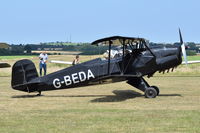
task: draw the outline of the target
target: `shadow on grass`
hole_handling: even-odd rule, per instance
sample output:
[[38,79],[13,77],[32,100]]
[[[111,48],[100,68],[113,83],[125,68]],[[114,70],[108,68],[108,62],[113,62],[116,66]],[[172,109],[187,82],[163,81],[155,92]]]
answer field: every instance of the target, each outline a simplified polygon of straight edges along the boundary
[[102,98],[98,98],[91,101],[94,102],[112,102],[123,101],[127,99],[138,97],[140,97],[143,95],[139,93],[132,90],[115,90],[112,92],[116,95],[43,95],[39,96],[35,95],[24,95],[12,96],[12,98],[27,98],[42,97],[40,96],[45,97],[104,97]]
[[134,98],[138,97],[142,97],[143,95],[140,93],[136,92],[132,90],[115,90],[112,92],[116,95],[107,96],[100,98],[96,98],[98,99],[91,100],[91,102],[116,102],[125,101],[125,100]]
[[16,96],[12,96],[11,98],[28,98],[41,97],[41,96],[44,97],[98,97],[109,96],[113,96],[111,95],[43,95],[39,96],[35,95],[20,95]]
[[41,97],[45,95],[39,95],[41,96],[35,95],[16,95],[18,96],[13,96],[10,98],[28,98]]
[[159,94],[158,98],[160,96],[168,97],[177,96],[182,97],[182,95],[178,94]]
[[[96,98],[98,99],[91,100],[91,102],[117,102],[124,101],[128,99],[132,99],[138,97],[144,97],[144,95],[140,93],[136,92],[132,90],[115,90],[112,92],[116,95],[107,96],[100,98]],[[177,96],[182,97],[182,95],[178,94],[161,94],[157,97],[168,97]]]
[[110,95],[47,95],[44,97],[99,97],[108,96],[112,96]]
[[[136,92],[132,90],[115,90],[112,92],[116,95],[40,95],[42,96],[34,95],[23,95],[13,96],[10,98],[27,98],[42,97],[40,96],[45,97],[100,97],[102,98],[97,98],[90,101],[93,102],[117,102],[124,101],[128,99],[132,99],[138,97],[144,97],[144,95],[140,93]],[[182,95],[178,94],[161,94],[157,97],[168,97],[177,96],[182,97]]]

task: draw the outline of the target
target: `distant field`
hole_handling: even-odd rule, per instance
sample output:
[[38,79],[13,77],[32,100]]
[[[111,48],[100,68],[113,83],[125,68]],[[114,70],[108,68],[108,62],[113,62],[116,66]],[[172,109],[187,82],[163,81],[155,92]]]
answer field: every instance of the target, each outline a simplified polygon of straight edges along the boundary
[[71,55],[76,55],[82,53],[78,51],[32,51],[32,53],[36,53],[40,54],[41,52],[45,52],[51,54],[58,54]]
[[187,59],[190,60],[200,60],[200,55],[196,55],[198,56],[187,56]]
[[3,60],[17,59],[24,58],[30,58],[37,57],[35,55],[25,56],[21,55],[23,56],[0,56],[0,61]]
[[[20,56],[22,55],[18,56],[0,56],[0,60],[4,59],[4,60],[9,59],[13,59],[28,58],[37,57],[37,55],[23,56],[24,55]],[[62,52],[70,55],[71,53],[71,55],[75,54],[79,54],[81,52],[75,52],[61,51],[44,51],[46,52],[53,53],[57,53],[61,52],[62,54]],[[187,59],[190,60],[200,60],[200,55],[196,56],[187,56]],[[38,53],[38,54],[42,52],[45,52],[43,51],[33,51],[33,53]],[[95,57],[98,57],[98,55],[95,55]],[[64,56],[66,56],[65,54]]]

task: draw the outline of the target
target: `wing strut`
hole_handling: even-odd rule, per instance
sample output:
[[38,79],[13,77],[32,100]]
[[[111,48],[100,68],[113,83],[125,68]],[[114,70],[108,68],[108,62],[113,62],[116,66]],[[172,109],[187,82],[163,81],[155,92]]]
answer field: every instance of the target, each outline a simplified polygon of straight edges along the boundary
[[111,47],[112,41],[109,41],[109,51],[108,64],[108,75],[110,75],[110,64],[111,52]]

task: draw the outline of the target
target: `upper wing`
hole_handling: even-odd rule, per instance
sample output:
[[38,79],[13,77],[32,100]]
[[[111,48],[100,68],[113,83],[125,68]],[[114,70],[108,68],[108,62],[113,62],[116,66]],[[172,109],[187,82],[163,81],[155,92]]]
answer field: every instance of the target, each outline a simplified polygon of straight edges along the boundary
[[7,63],[0,63],[0,68],[4,68],[9,67],[11,66]]
[[72,65],[72,62],[64,61],[51,60],[50,62],[53,63],[63,64],[67,64]]

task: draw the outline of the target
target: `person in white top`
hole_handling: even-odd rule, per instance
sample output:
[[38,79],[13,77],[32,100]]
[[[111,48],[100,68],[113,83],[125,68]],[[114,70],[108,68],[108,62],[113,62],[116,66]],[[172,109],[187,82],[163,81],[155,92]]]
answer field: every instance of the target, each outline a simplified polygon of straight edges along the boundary
[[79,60],[79,55],[76,55],[76,58],[73,60],[72,65],[75,65],[80,63]]
[[44,52],[42,52],[39,56],[40,62],[39,66],[40,70],[40,76],[42,76],[42,68],[44,71],[44,75],[46,75],[47,68],[47,64],[46,64],[48,59],[48,55]]

